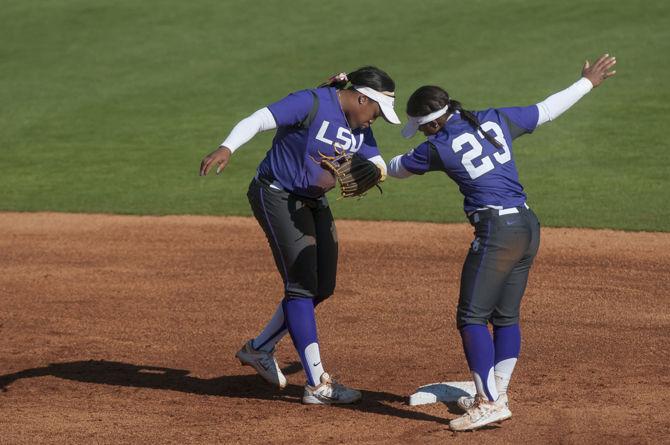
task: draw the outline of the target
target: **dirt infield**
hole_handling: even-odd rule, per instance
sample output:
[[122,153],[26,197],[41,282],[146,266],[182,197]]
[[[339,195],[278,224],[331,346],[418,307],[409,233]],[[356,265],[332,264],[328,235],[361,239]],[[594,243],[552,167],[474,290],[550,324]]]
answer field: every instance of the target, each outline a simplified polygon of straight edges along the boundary
[[280,342],[278,356],[290,383],[282,392],[269,388],[248,368],[240,366],[233,353],[267,321],[281,297],[280,281],[263,236],[255,221],[247,218],[122,216],[0,213],[0,444],[22,443],[450,443],[492,440],[499,443],[656,443],[670,440],[670,234],[558,229],[542,229],[543,241],[522,308],[523,352],[512,383],[511,405],[515,417],[498,427],[472,433],[453,434],[446,425],[455,416],[445,404],[409,407],[406,398],[420,384],[469,378],[454,321],[460,267],[472,233],[467,225],[451,225],[339,221],[340,265],[336,295],[320,307],[317,315],[324,363],[343,382],[364,391],[364,402],[352,407],[309,407],[299,404],[304,378],[290,341]]

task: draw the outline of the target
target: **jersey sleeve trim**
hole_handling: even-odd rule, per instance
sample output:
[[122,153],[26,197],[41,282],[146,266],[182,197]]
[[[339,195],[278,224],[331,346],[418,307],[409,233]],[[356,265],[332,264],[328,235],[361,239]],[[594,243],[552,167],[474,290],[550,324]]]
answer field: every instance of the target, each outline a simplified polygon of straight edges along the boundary
[[513,140],[525,134],[533,133],[534,128],[529,130],[518,125],[512,120],[510,118],[503,110],[500,110],[500,114],[509,129],[511,137]]

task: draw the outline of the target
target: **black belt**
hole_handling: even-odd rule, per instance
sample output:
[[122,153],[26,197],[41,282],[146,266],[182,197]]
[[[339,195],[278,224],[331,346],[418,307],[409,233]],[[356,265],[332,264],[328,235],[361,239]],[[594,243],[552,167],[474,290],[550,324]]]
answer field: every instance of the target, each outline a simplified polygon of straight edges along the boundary
[[512,214],[517,214],[530,209],[525,202],[523,206],[512,207],[499,209],[493,208],[486,208],[478,209],[472,212],[468,213],[468,218],[472,224],[476,224],[483,219],[490,217],[497,216],[502,216]]
[[296,194],[285,189],[283,187],[273,176],[262,175],[258,173],[255,176],[255,180],[264,185],[270,188],[288,193],[293,196],[299,200],[305,205],[310,208],[314,209],[322,207],[327,207],[327,201],[325,201],[324,197],[312,198],[314,197],[307,197]]
[[255,179],[261,183],[271,188],[278,190],[285,191],[285,190],[279,182],[273,177],[265,175],[261,175],[258,173],[255,175]]

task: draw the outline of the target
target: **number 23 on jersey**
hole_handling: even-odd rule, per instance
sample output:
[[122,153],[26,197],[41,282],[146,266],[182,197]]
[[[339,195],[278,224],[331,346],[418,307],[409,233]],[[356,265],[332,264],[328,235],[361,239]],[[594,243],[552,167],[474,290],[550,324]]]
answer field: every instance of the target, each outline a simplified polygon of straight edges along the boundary
[[[464,167],[472,179],[475,179],[494,169],[495,167],[494,163],[488,155],[482,157],[483,145],[479,142],[485,140],[482,134],[478,131],[476,135],[471,133],[465,133],[455,138],[452,142],[452,150],[457,154],[461,152],[465,147],[470,146],[469,150],[463,152],[461,162]],[[482,124],[481,127],[486,132],[493,131],[493,136],[502,146],[502,151],[497,151],[493,153],[493,157],[498,164],[504,164],[511,159],[511,154],[508,146],[504,138],[502,130],[498,124],[494,122],[489,121]]]

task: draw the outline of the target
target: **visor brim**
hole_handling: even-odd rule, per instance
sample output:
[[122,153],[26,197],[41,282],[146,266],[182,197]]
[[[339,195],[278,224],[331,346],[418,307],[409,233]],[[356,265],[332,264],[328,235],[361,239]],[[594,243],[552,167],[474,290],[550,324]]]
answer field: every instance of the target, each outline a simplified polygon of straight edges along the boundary
[[401,124],[401,122],[394,110],[392,106],[388,106],[384,104],[379,103],[383,118],[389,123],[397,125]]
[[406,124],[401,131],[401,133],[403,137],[408,139],[414,136],[416,133],[418,129],[419,125],[417,122],[410,120]]

